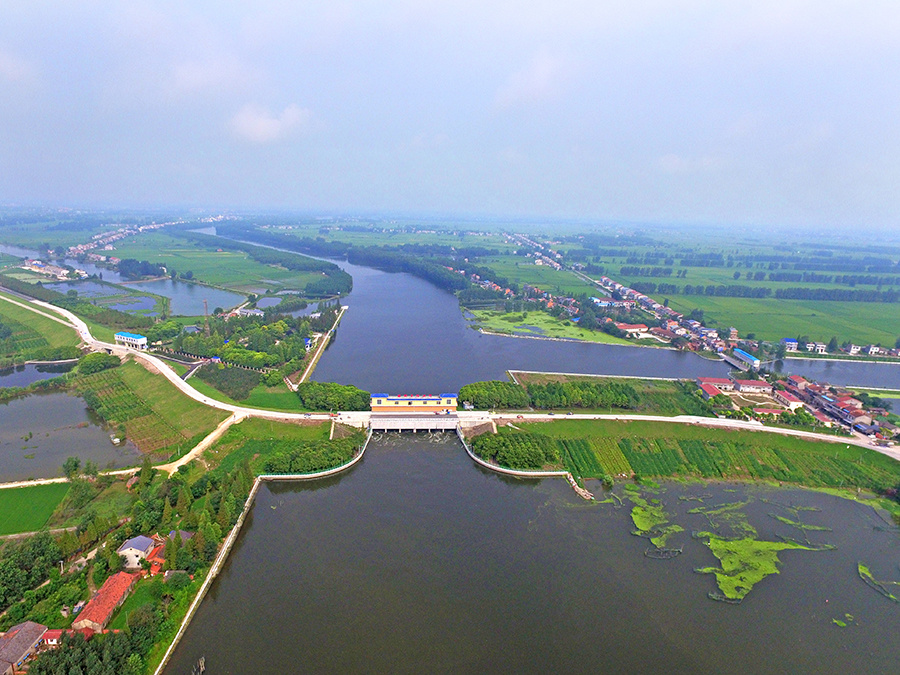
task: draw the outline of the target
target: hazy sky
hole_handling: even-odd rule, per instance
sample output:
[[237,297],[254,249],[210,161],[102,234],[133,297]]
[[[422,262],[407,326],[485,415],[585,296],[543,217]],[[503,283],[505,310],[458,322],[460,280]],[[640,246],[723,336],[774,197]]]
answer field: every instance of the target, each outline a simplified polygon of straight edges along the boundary
[[527,0],[416,0],[188,2],[0,0],[0,202],[270,208],[334,211],[384,211],[698,222],[900,227],[900,2],[896,0],[621,0]]

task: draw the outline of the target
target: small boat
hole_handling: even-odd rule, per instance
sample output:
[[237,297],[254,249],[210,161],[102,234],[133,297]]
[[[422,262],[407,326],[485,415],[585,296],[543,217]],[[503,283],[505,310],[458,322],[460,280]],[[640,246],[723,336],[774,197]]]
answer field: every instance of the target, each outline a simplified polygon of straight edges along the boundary
[[205,671],[205,656],[201,656],[198,661],[196,665],[192,668],[192,675],[202,675]]

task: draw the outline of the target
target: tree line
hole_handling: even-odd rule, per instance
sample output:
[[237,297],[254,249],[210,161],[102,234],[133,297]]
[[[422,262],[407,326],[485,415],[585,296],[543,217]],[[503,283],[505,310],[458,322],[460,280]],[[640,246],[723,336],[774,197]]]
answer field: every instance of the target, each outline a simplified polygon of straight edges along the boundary
[[529,407],[539,409],[582,408],[602,408],[635,409],[641,404],[641,396],[633,386],[625,382],[612,381],[602,382],[579,381],[559,382],[552,382],[544,384],[529,384],[526,389],[514,383],[499,381],[485,381],[464,385],[459,392],[459,400],[470,403],[478,409],[524,409]]

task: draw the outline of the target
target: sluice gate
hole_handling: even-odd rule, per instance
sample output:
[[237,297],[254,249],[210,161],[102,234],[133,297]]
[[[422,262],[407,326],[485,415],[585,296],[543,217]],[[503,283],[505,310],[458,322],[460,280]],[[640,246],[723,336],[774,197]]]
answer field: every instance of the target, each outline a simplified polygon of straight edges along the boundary
[[459,422],[458,418],[455,414],[445,415],[385,415],[371,414],[369,425],[372,432],[387,431],[410,431],[414,432],[439,431],[455,431]]

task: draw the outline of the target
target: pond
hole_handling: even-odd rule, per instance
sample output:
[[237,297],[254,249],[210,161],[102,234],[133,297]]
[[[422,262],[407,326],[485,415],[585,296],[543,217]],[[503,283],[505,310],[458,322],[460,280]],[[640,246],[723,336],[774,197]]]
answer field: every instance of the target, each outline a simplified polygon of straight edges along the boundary
[[200,316],[204,314],[204,300],[208,301],[208,309],[211,314],[216,307],[229,309],[245,301],[246,297],[236,293],[198,284],[188,283],[177,280],[166,279],[152,281],[131,283],[127,284],[127,288],[143,291],[170,298],[170,311],[171,315],[192,316]]
[[0,482],[61,476],[61,466],[68,456],[77,456],[84,462],[91,459],[99,468],[121,468],[139,464],[138,452],[130,442],[118,447],[112,444],[108,432],[100,419],[89,410],[82,399],[63,393],[32,394],[0,404]]
[[7,369],[0,369],[0,388],[7,387],[24,387],[39,381],[53,378],[70,371],[74,367],[75,362],[55,364],[32,364],[22,365]]
[[[857,576],[857,561],[864,560],[878,579],[899,579],[900,537],[867,505],[809,491],[724,484],[669,484],[647,498],[659,499],[686,529],[669,542],[685,551],[671,561],[646,558],[647,540],[633,535],[629,508],[581,501],[562,479],[519,480],[502,477],[473,465],[454,436],[391,435],[373,441],[362,463],[340,477],[313,482],[264,485],[229,558],[178,647],[165,673],[184,674],[204,654],[209,673],[486,672],[760,673],[765,672],[805,673],[891,672],[900,658],[900,642],[896,638],[900,607],[872,590]],[[767,577],[737,606],[711,600],[716,578],[693,570],[717,564],[714,556],[690,531],[710,528],[704,516],[687,513],[699,505],[713,506],[741,501],[760,538],[774,540],[797,533],[768,514],[799,506],[819,509],[803,513],[804,520],[832,530],[808,533],[816,540],[837,546],[833,551],[781,551],[781,573]],[[850,625],[841,629],[832,620],[848,621]]]

